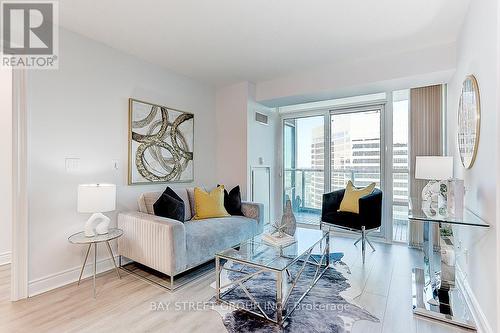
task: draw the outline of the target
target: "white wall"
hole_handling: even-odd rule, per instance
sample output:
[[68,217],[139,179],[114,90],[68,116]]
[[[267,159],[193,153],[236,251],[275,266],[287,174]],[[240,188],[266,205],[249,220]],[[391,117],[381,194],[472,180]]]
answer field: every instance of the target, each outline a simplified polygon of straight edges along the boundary
[[230,189],[239,184],[243,200],[246,200],[247,196],[247,109],[248,93],[249,86],[248,82],[242,82],[218,89],[216,93],[216,127],[212,130],[217,133],[216,151],[217,153],[217,162],[216,166],[217,182],[223,184]]
[[[277,113],[274,109],[263,106],[255,101],[255,84],[246,81],[220,88],[216,91],[217,135],[217,180],[230,188],[236,185],[240,185],[242,197],[246,200],[250,197],[250,171],[251,167],[259,164],[259,157],[263,158],[265,165],[270,165],[272,170],[271,197],[273,201],[270,208],[271,218],[275,215],[274,208],[278,207],[275,202],[278,179],[276,164],[277,159],[276,150],[277,137],[276,132],[278,127]],[[270,122],[268,126],[259,124],[254,121],[255,110],[268,115]]]
[[0,199],[0,265],[10,263],[11,258],[12,216],[12,124],[12,74],[10,69],[1,68],[0,71],[0,154]]
[[311,69],[266,81],[256,83],[256,101],[269,106],[281,106],[314,101],[368,94],[447,82],[452,75],[455,67],[455,42],[419,50],[413,50],[401,53],[395,53],[388,50],[387,54],[374,56],[366,55],[358,59],[319,67],[311,63]]
[[[132,97],[195,113],[195,129],[194,168],[196,184],[210,185],[216,183],[215,89],[165,70],[66,30],[60,30],[60,64],[58,70],[28,71],[29,148],[29,267],[30,295],[65,284],[78,278],[78,270],[83,260],[85,248],[69,244],[66,237],[81,230],[89,214],[77,214],[76,209],[77,184],[91,182],[109,182],[117,184],[117,211],[133,210],[137,207],[136,200],[140,192],[162,190],[166,185],[127,186],[128,98]],[[64,159],[68,158],[80,158],[80,171],[66,173]],[[113,170],[112,160],[119,160],[119,170]],[[103,248],[98,258],[107,258]],[[110,267],[108,262],[101,264],[100,268]],[[114,212],[112,225],[117,223]]]
[[[487,230],[476,228],[455,228],[456,240],[462,243],[462,251],[468,250],[468,257],[463,253],[458,257],[459,265],[466,275],[466,281],[470,286],[488,323],[495,332],[499,330],[497,319],[498,306],[496,296],[498,289],[498,242],[496,234],[497,224],[497,203],[498,137],[497,117],[498,107],[498,64],[497,1],[492,0],[472,1],[458,41],[457,58],[457,69],[448,86],[448,110],[447,117],[448,153],[455,156],[454,172],[456,177],[464,179],[466,188],[466,206],[476,213],[490,224],[491,228]],[[474,74],[479,82],[481,103],[481,132],[477,158],[471,170],[465,170],[460,161],[457,147],[456,130],[458,105],[462,82],[467,74]]]
[[[281,188],[281,181],[279,169],[280,165],[279,161],[278,142],[280,126],[278,113],[276,109],[267,107],[255,101],[255,85],[250,83],[249,90],[247,115],[248,117],[247,150],[248,168],[247,183],[251,185],[251,167],[259,165],[259,158],[263,158],[263,165],[270,166],[271,170],[271,187],[270,214],[271,220],[275,220],[281,211],[281,197],[278,192]],[[264,125],[255,121],[255,112],[259,112],[268,116],[268,124]],[[250,188],[247,194],[250,195]]]

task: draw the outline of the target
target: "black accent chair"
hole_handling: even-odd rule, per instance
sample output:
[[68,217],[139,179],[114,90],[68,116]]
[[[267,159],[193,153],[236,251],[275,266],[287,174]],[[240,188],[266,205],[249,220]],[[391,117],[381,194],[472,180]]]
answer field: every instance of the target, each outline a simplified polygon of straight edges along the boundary
[[321,226],[336,227],[353,231],[360,232],[362,236],[353,244],[356,245],[360,240],[362,243],[362,252],[363,264],[365,261],[365,246],[367,241],[374,252],[375,248],[367,237],[367,234],[381,226],[382,208],[382,191],[376,188],[371,194],[364,196],[359,199],[359,214],[347,212],[338,212],[340,204],[344,196],[345,190],[343,189],[328,193],[323,195],[322,207]]

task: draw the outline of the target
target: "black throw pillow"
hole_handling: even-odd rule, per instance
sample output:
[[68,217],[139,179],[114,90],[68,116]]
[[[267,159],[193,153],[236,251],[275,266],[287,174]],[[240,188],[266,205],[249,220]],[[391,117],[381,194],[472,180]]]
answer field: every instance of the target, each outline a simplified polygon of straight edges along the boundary
[[183,200],[168,186],[159,198],[154,204],[153,207],[155,215],[158,216],[174,219],[184,223],[185,209]]
[[228,192],[225,188],[224,191],[224,206],[227,212],[231,215],[244,216],[243,212],[242,211],[241,196],[240,189],[239,185],[235,186],[232,190]]

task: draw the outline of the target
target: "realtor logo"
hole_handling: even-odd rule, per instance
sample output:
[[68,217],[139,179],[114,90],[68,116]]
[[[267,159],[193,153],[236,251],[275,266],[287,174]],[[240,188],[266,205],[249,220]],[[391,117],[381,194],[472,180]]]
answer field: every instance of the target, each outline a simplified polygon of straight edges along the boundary
[[6,66],[26,68],[53,69],[57,68],[58,17],[57,7],[57,3],[52,1],[31,1],[27,2],[19,1],[1,1],[1,14],[2,22],[1,26],[2,48],[2,66]]

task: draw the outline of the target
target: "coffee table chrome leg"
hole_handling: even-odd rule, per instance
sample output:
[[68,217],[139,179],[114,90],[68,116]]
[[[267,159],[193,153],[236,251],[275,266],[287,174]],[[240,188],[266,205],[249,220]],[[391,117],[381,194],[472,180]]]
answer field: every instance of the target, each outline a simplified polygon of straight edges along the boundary
[[283,301],[282,280],[282,272],[277,272],[277,282],[276,303],[276,318],[278,325],[282,326],[283,322]]
[[288,268],[286,269],[285,270],[287,277],[287,283],[292,283],[293,281],[292,275],[291,274]]
[[109,243],[109,241],[106,241],[107,248],[109,253],[117,274],[119,279],[121,279],[121,277],[117,266],[113,255],[111,247]]
[[219,302],[220,302],[220,272],[221,274],[220,267],[220,259],[217,255],[215,258],[216,270],[215,269],[216,273],[216,301]]
[[86,254],[83,265],[82,264],[82,268],[79,276],[78,285],[80,285],[81,280],[83,273],[88,257],[91,247],[91,244],[88,245],[90,246],[88,246]]

